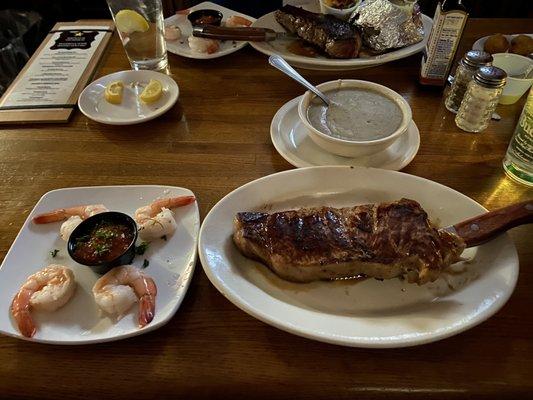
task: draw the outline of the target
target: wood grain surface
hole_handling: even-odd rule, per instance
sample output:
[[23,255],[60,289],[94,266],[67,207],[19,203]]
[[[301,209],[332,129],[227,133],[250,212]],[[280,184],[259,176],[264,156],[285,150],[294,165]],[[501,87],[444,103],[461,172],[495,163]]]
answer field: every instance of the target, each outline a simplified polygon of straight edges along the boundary
[[[473,329],[446,340],[414,348],[378,350],[339,347],[297,337],[261,323],[232,305],[210,284],[199,264],[187,295],[178,313],[167,325],[151,333],[115,343],[74,347],[35,344],[0,336],[0,398],[194,398],[391,399],[407,397],[420,399],[525,398],[533,393],[533,314],[529,312],[533,303],[533,227],[523,225],[510,232],[519,252],[521,270],[517,288],[508,303],[492,318]],[[248,47],[232,55],[214,60],[192,60],[170,55],[171,70],[180,87],[180,101],[168,114],[144,124],[126,127],[102,125],[87,119],[78,110],[67,125],[8,125],[0,128],[0,257],[4,256],[32,207],[42,194],[55,188],[94,185],[154,184],[186,186],[197,194],[203,217],[226,193],[254,179],[293,167],[279,156],[270,142],[269,128],[272,117],[281,105],[302,93],[302,88],[268,65],[265,56]],[[381,66],[357,71],[327,72],[300,70],[311,82],[318,83],[338,78],[357,78],[381,83],[401,93],[409,102],[421,134],[420,152],[404,172],[433,180],[460,191],[490,209],[533,198],[533,190],[510,181],[503,173],[501,162],[524,103],[497,107],[503,119],[492,123],[483,134],[466,134],[454,126],[454,116],[445,110],[441,91],[417,85],[420,54]],[[493,33],[518,33],[531,31],[531,20],[469,20],[459,53],[464,53],[478,37]],[[130,68],[120,42],[114,37],[98,76]]]

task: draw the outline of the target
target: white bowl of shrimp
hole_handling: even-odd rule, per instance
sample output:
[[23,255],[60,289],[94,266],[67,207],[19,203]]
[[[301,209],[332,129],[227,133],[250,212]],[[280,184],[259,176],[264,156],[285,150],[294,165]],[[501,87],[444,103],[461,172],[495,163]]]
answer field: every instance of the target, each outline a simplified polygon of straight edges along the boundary
[[[5,310],[0,313],[0,333],[21,339],[54,344],[83,344],[113,341],[149,332],[169,322],[179,308],[192,278],[197,256],[197,239],[200,223],[198,208],[193,192],[185,188],[167,186],[141,185],[73,188],[59,189],[46,193],[32,210],[0,267],[0,304],[4,304]],[[130,215],[136,223],[139,238],[136,244],[136,255],[130,264],[114,267],[102,276],[87,266],[74,261],[68,254],[67,241],[77,228],[94,216],[103,215],[110,210]]]

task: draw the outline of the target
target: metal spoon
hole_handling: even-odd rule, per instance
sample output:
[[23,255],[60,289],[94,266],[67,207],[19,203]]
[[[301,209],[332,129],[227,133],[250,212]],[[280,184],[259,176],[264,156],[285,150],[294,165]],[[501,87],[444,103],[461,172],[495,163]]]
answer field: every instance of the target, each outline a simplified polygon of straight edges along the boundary
[[331,103],[327,96],[310,83],[304,78],[295,70],[281,57],[277,55],[271,55],[269,58],[269,64],[276,68],[285,74],[305,87],[312,92],[322,100],[328,107]]

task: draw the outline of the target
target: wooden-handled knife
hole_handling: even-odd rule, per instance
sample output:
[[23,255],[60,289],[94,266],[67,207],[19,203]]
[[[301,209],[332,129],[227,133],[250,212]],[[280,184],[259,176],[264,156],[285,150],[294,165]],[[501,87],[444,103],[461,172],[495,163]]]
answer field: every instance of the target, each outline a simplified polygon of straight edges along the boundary
[[213,26],[211,25],[193,26],[193,36],[198,37],[221,40],[250,41],[255,41],[259,42],[264,41],[271,41],[279,39],[287,39],[294,38],[294,35],[284,32],[277,32],[271,29],[265,28],[243,27],[233,28]]
[[465,242],[467,247],[473,247],[484,243],[492,239],[496,236],[514,227],[524,224],[533,223],[533,199],[488,212],[466,220],[449,227],[442,229],[461,237]]

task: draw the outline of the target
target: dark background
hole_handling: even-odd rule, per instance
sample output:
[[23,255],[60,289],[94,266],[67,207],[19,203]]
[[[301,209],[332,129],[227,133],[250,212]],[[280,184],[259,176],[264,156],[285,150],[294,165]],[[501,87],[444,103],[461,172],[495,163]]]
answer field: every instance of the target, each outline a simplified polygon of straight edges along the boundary
[[[36,11],[43,17],[48,27],[58,21],[70,21],[82,18],[111,18],[105,0],[1,0],[0,10],[9,8]],[[470,11],[470,17],[488,17],[492,18],[505,17],[518,18],[533,17],[533,0],[465,0],[464,2]],[[225,5],[242,12],[257,17],[275,9],[281,5],[282,0],[211,0],[211,1]],[[165,10],[169,13],[176,9],[184,8],[201,2],[201,0],[162,0]],[[418,0],[423,12],[428,15],[433,16],[438,0]]]

